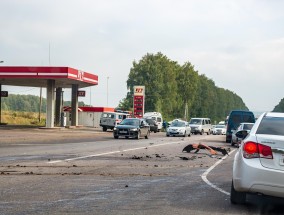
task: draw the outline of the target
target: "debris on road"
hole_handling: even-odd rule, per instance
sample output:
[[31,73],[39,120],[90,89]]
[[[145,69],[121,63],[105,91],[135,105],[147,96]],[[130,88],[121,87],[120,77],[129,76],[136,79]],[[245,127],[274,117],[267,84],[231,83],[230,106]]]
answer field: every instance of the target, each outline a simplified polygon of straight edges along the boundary
[[196,144],[190,144],[185,147],[182,151],[182,152],[186,152],[190,153],[193,149],[194,150],[196,151],[193,153],[198,153],[200,149],[204,149],[209,151],[211,155],[217,155],[217,152],[221,152],[224,155],[228,155],[228,151],[231,151],[228,149],[223,148],[225,147],[220,147],[208,146],[204,144],[200,143]]
[[191,156],[193,157],[179,157],[180,159],[185,160],[195,160],[196,158],[196,156]]

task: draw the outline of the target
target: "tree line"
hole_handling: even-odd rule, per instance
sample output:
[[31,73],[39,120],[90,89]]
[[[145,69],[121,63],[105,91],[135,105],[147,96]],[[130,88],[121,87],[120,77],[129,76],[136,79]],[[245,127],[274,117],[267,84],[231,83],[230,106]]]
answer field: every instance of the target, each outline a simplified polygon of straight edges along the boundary
[[[23,95],[13,94],[9,94],[9,96],[7,97],[3,97],[1,98],[2,102],[2,110],[13,111],[32,112],[39,112],[41,106],[41,112],[44,113],[46,112],[46,98],[42,98],[42,101],[40,106],[40,98],[39,96],[31,95]],[[71,101],[64,101],[64,106],[71,106]],[[82,101],[78,102],[78,106],[86,106]]]
[[[134,86],[145,86],[145,112],[150,112],[154,111],[161,112],[165,120],[171,120],[175,118],[186,118],[187,121],[192,117],[210,117],[212,121],[223,121],[232,109],[248,110],[242,99],[238,95],[231,91],[226,89],[217,87],[213,81],[202,74],[195,70],[193,65],[189,62],[185,62],[182,66],[175,61],[171,60],[160,52],[156,54],[145,54],[139,62],[134,61],[127,80],[128,94],[119,103],[117,108],[125,110],[133,110],[133,90]],[[40,104],[40,97],[32,95],[21,95],[9,94],[9,97],[2,97],[2,110],[33,112],[39,112]],[[279,104],[275,106],[273,112],[284,112],[284,99],[282,99]],[[46,99],[42,98],[41,112],[46,113]],[[64,101],[64,106],[71,106],[71,101]],[[79,102],[79,106],[86,106],[83,102]]]
[[153,112],[151,111],[161,112],[166,120],[171,120],[175,118],[183,118],[188,120],[192,117],[210,117],[213,122],[224,120],[231,110],[235,109],[244,110],[248,110],[248,109],[240,96],[229,90],[217,87],[213,81],[202,74],[195,70],[193,65],[189,62],[185,62],[183,65],[179,65],[176,61],[171,60],[161,53],[160,52],[156,54],[147,54],[138,62],[134,61],[128,77],[127,84],[128,92],[125,98],[121,100],[118,106],[120,109],[131,110],[133,107],[133,90],[134,86],[145,86],[145,112]]

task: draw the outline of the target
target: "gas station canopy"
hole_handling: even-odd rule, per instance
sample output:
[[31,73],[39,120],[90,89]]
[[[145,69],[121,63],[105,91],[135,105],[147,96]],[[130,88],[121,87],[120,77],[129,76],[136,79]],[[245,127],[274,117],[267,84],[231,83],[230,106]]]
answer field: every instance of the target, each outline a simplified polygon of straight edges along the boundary
[[[95,85],[98,85],[98,76],[90,73],[68,67],[37,67],[23,66],[19,67],[5,66],[0,66],[0,92],[2,84],[3,85],[19,86],[38,87],[45,87],[47,90],[47,97],[46,120],[46,127],[50,128],[54,127],[54,107],[56,101],[56,124],[58,124],[60,116],[61,104],[62,88],[72,88],[71,109],[72,107],[72,120],[71,124],[77,127],[78,123],[78,89]],[[0,123],[1,121],[1,105],[0,107]],[[1,95],[0,97],[0,106],[1,104]],[[55,90],[56,92],[56,99],[55,96]]]
[[0,66],[0,84],[3,85],[21,86],[38,87],[47,87],[47,80],[55,80],[55,87],[70,88],[72,87],[72,83],[78,85],[78,88],[82,88],[92,86],[98,84],[98,76],[90,73],[68,67],[31,67],[27,66],[23,67]]

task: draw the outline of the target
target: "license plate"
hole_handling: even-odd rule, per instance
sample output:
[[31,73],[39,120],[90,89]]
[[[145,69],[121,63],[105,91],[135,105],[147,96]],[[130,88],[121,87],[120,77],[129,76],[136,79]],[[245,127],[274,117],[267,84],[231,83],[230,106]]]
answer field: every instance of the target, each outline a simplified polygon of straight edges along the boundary
[[284,166],[284,156],[283,153],[280,157],[279,165],[280,164],[282,166]]
[[126,131],[120,131],[119,133],[120,133],[124,134],[128,132]]

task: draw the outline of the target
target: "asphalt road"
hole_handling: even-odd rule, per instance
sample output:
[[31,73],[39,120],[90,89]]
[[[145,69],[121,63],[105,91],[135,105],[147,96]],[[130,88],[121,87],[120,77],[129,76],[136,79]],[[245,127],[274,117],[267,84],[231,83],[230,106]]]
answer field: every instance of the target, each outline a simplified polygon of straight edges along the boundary
[[231,182],[233,156],[237,148],[232,148],[229,156],[224,156],[220,153],[214,156],[205,150],[201,150],[197,153],[190,153],[182,152],[183,148],[189,144],[196,143],[202,143],[213,146],[229,148],[224,136],[202,135],[193,135],[189,137],[165,137],[164,133],[152,133],[149,139],[134,140],[130,139],[113,139],[111,132],[100,132],[99,130],[83,128],[70,130],[10,129],[0,129],[1,138],[0,143],[0,214],[113,214],[161,214],[165,215],[182,214],[284,214],[283,199],[279,199],[250,195],[246,205],[231,205],[229,198]]

